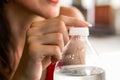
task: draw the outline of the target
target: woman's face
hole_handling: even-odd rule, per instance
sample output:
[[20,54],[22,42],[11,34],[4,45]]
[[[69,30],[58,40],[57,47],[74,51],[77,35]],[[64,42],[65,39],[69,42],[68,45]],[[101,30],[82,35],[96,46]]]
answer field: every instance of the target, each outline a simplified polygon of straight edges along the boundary
[[60,4],[60,0],[13,0],[14,4],[22,8],[24,8],[24,9],[36,14],[37,14],[43,17],[48,18],[55,17],[59,15],[60,6],[59,2]]

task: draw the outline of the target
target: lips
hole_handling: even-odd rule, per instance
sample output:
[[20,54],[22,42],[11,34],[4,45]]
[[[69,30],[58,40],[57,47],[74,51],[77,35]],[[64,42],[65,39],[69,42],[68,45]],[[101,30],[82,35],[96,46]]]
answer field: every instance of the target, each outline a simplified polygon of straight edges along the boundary
[[60,1],[58,0],[48,0],[53,3],[58,3]]

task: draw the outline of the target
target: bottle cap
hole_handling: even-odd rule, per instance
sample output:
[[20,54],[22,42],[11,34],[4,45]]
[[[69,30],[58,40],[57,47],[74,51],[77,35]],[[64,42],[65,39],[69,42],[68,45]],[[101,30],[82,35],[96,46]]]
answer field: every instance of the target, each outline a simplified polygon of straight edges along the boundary
[[74,27],[70,28],[69,36],[70,35],[74,35],[87,36],[89,35],[89,31],[88,27],[79,27],[75,28],[77,27],[72,28]]

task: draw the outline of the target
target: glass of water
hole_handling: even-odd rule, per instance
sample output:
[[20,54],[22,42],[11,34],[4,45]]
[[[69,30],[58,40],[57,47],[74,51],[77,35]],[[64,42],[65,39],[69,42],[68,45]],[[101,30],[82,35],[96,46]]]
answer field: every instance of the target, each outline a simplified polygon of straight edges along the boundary
[[91,66],[63,66],[65,67],[61,67],[61,69],[59,69],[55,68],[58,70],[55,70],[54,75],[54,80],[105,80],[105,72],[102,68]]

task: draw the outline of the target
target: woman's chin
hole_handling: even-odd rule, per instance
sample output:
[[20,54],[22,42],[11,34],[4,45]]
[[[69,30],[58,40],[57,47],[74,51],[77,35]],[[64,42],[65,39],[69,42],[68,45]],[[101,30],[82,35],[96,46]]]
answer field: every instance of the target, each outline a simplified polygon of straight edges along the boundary
[[55,8],[53,9],[49,9],[46,14],[47,15],[46,18],[53,18],[59,16],[60,10],[59,8]]

